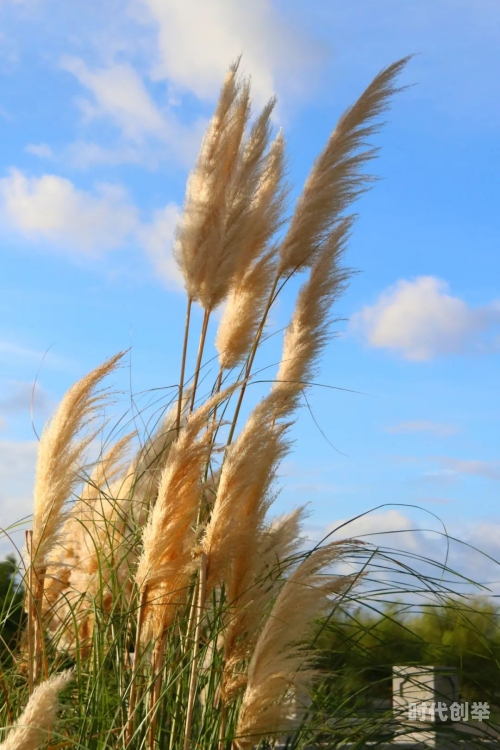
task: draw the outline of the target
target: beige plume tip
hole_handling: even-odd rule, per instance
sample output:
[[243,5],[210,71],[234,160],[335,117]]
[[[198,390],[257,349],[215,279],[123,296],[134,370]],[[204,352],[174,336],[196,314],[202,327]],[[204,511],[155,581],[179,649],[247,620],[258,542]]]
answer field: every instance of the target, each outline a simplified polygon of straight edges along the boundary
[[64,511],[64,506],[79,479],[85,450],[96,434],[92,430],[85,432],[106,397],[106,392],[97,390],[98,385],[117,365],[125,354],[121,352],[106,361],[72,386],[66,393],[52,418],[45,427],[39,443],[34,491],[33,541],[32,546],[35,566],[40,569],[45,565],[47,556],[54,544],[67,515]]
[[59,674],[53,675],[37,687],[30,698],[24,710],[4,742],[0,744],[0,750],[38,750],[46,740],[47,732],[55,722],[60,705],[58,697],[60,692],[66,687],[73,677],[73,670],[67,670]]

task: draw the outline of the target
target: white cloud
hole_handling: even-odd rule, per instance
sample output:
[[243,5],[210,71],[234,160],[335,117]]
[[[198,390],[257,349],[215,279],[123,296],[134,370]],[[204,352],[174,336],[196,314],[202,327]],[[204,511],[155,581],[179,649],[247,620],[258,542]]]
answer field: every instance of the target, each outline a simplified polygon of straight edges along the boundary
[[49,145],[45,143],[39,144],[29,144],[25,147],[25,151],[34,155],[40,158],[46,159],[50,159],[54,157],[53,151]]
[[156,70],[156,76],[165,78],[182,89],[190,91],[200,98],[214,98],[230,62],[243,54],[243,68],[251,72],[253,89],[258,104],[275,93],[278,77],[289,87],[298,85],[298,81],[306,78],[306,72],[321,53],[319,44],[314,44],[302,31],[292,29],[286,18],[277,15],[270,0],[254,0],[250,4],[231,0],[213,0],[209,3],[201,3],[196,0],[143,0],[158,25],[160,61]]
[[[500,578],[500,523],[483,521],[475,522],[458,520],[453,524],[442,525],[437,519],[428,514],[417,519],[409,515],[413,510],[405,508],[375,511],[349,523],[333,535],[330,539],[356,538],[387,551],[385,559],[374,557],[369,578],[371,586],[376,579],[395,592],[396,598],[398,585],[402,586],[402,593],[413,586],[417,589],[424,589],[417,578],[400,567],[401,562],[405,568],[434,578],[433,586],[438,586],[445,564],[449,569],[444,575],[445,585],[458,591],[478,592],[464,579],[487,585],[493,584],[492,588],[497,591]],[[332,531],[345,522],[341,521],[329,527],[327,531]],[[455,577],[451,571],[455,571],[460,575]]]
[[170,107],[159,108],[137,72],[130,64],[113,64],[101,68],[91,69],[79,58],[65,56],[61,62],[61,66],[76,77],[80,84],[90,92],[91,98],[79,97],[77,101],[87,121],[98,118],[110,120],[120,131],[123,139],[109,147],[90,141],[79,140],[66,148],[59,159],[80,168],[87,168],[96,164],[112,165],[126,163],[137,163],[153,169],[166,158],[173,159],[185,166],[191,166],[198,151],[206,124],[206,119],[199,117],[188,124],[181,123]]
[[332,539],[351,538],[362,539],[371,543],[387,546],[391,543],[398,547],[396,540],[401,536],[405,542],[398,545],[408,549],[417,550],[419,545],[417,532],[418,528],[413,520],[396,508],[385,511],[369,513],[352,521],[341,521],[329,527],[328,531],[331,531],[339,526],[343,527],[333,535]]
[[496,481],[500,481],[500,461],[486,461],[466,459],[457,459],[449,457],[434,457],[431,459],[442,465],[444,471],[456,475],[467,475],[476,476]]
[[158,277],[169,285],[182,286],[182,276],[172,255],[171,248],[180,207],[173,203],[155,212],[152,222],[141,227],[138,232],[139,239],[146,252],[149,256]]
[[69,252],[75,251],[92,254],[99,250],[108,250],[121,246],[135,230],[138,222],[136,209],[128,200],[124,190],[120,186],[104,184],[99,185],[94,193],[78,189],[68,179],[48,174],[38,178],[27,176],[18,169],[11,169],[7,176],[0,180],[0,207],[11,226],[22,234],[30,238],[45,240],[63,246]]
[[[0,209],[11,228],[29,239],[42,241],[62,248],[75,258],[80,254],[98,258],[103,252],[134,243],[146,253],[157,277],[171,286],[181,286],[182,279],[171,253],[171,249],[179,208],[173,203],[155,211],[150,221],[141,221],[137,210],[121,186],[100,184],[93,192],[79,189],[70,181],[55,175],[47,174],[37,178],[27,176],[19,170],[13,168],[4,179],[0,179]],[[0,341],[0,356],[3,346]]]
[[438,356],[488,350],[492,345],[487,343],[486,336],[495,332],[500,326],[500,301],[472,309],[464,300],[448,295],[448,284],[444,281],[431,276],[423,276],[412,281],[402,280],[381,294],[375,305],[365,307],[351,319],[351,330],[360,332],[369,346],[396,351],[410,361],[428,361]]
[[128,64],[116,64],[96,70],[90,70],[83,61],[75,57],[65,56],[61,62],[61,66],[76,77],[83,86],[90,90],[93,97],[92,101],[80,98],[79,103],[85,115],[90,118],[103,116],[111,118],[129,139],[140,141],[145,136],[165,137],[166,124],[160,112],[135,69]]
[[402,422],[385,428],[386,431],[390,433],[400,434],[411,433],[429,433],[441,437],[445,437],[458,434],[459,430],[456,426],[447,424],[434,422],[430,420],[417,420],[413,421]]

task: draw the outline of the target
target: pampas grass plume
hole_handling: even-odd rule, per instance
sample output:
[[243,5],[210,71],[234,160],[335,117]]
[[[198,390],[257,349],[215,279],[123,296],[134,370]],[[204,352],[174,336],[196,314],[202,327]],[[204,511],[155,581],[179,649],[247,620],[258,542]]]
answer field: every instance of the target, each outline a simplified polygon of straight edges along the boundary
[[250,349],[263,314],[276,269],[275,251],[269,251],[246,270],[240,281],[232,290],[229,296],[219,325],[215,344],[219,354],[219,361],[222,369],[230,369],[241,363]]
[[341,594],[353,581],[348,577],[342,577],[323,572],[351,548],[345,543],[334,543],[318,549],[308,556],[287,579],[258,638],[248,669],[248,683],[242,702],[236,732],[236,746],[241,750],[245,750],[256,744],[261,737],[287,730],[293,722],[291,714],[291,698],[293,694],[305,691],[315,673],[310,667],[314,653],[302,644],[312,635],[316,619],[332,606],[329,596]]
[[67,670],[59,674],[54,675],[37,687],[31,696],[24,710],[4,742],[0,744],[0,750],[37,750],[45,743],[48,731],[55,721],[60,705],[58,699],[58,695],[67,685],[73,677],[73,670]]
[[238,598],[237,591],[244,592],[246,575],[252,577],[251,562],[258,532],[271,501],[270,492],[276,469],[288,446],[284,437],[286,425],[272,426],[270,413],[258,408],[251,415],[235,442],[228,448],[222,468],[217,495],[201,546],[207,557],[207,591],[225,579],[230,602]]
[[234,176],[244,132],[250,112],[249,105],[249,83],[236,80],[238,62],[231,67],[223,85],[216,110],[205,136],[197,163],[188,180],[184,210],[181,221],[177,229],[174,254],[183,275],[188,296],[191,300],[198,300],[206,310],[211,310],[219,304],[227,293],[229,279],[225,266],[224,246],[223,242],[231,187]]
[[354,104],[341,117],[326,146],[314,164],[297,204],[286,235],[280,247],[280,274],[292,273],[297,269],[311,266],[318,251],[345,209],[361,194],[366,191],[374,178],[361,172],[364,166],[377,155],[377,149],[358,150],[366,144],[366,139],[380,129],[380,124],[373,122],[375,118],[388,108],[390,97],[399,90],[395,86],[395,80],[410,58],[406,57],[382,70]]
[[[75,574],[84,565],[90,553],[85,544],[85,535],[90,532],[95,518],[95,506],[103,491],[123,471],[124,459],[127,450],[136,433],[132,432],[114,443],[97,464],[78,498],[61,527],[58,540],[47,555],[47,568],[44,585],[43,611],[50,612],[49,628],[53,629],[61,623],[69,612],[69,599],[79,592],[75,586]],[[95,555],[95,546],[92,551]]]
[[[227,278],[231,280],[230,287],[233,283],[238,285],[247,269],[262,253],[273,236],[284,222],[284,211],[288,187],[284,182],[286,167],[284,135],[281,130],[272,143],[268,152],[261,155],[252,174],[248,175],[244,183],[239,174],[235,180],[225,231],[223,255]],[[245,160],[244,158],[241,173],[245,174]],[[252,141],[252,133],[248,141]]]
[[[196,540],[195,524],[200,502],[202,471],[212,448],[212,434],[217,424],[209,421],[209,416],[215,407],[228,396],[235,387],[231,387],[207,400],[202,406],[190,415],[177,440],[172,447],[169,461],[161,476],[156,504],[150,514],[142,535],[143,547],[135,576],[140,592],[146,595],[146,618],[149,626],[144,637],[156,636],[172,622],[179,604],[184,601],[186,590],[194,564],[193,551]],[[198,439],[198,434],[205,428],[203,435]]]
[[300,290],[291,322],[285,333],[281,363],[269,398],[275,402],[275,418],[288,415],[297,405],[299,395],[312,378],[318,357],[328,339],[331,320],[330,310],[333,304],[344,291],[352,271],[339,265],[353,222],[353,217],[346,217],[335,227],[326,241],[321,253],[317,256],[307,281]]
[[78,434],[86,427],[95,415],[98,407],[102,405],[105,394],[96,392],[96,388],[103,378],[113,370],[124,355],[119,353],[98,367],[70,388],[62,400],[55,414],[43,431],[39,445],[35,480],[32,555],[35,568],[43,568],[49,551],[53,547],[66,517],[64,506],[79,479],[84,451],[96,435],[92,432],[78,438]]
[[228,702],[232,701],[246,685],[248,664],[263,623],[268,616],[270,606],[275,599],[284,582],[284,575],[289,573],[301,540],[300,535],[301,523],[304,517],[304,508],[299,508],[293,512],[274,519],[271,525],[260,530],[253,542],[251,571],[254,575],[253,580],[247,577],[240,583],[240,590],[247,584],[249,589],[241,591],[235,607],[233,607],[225,636],[226,640],[225,656],[226,660],[221,688],[223,699]]

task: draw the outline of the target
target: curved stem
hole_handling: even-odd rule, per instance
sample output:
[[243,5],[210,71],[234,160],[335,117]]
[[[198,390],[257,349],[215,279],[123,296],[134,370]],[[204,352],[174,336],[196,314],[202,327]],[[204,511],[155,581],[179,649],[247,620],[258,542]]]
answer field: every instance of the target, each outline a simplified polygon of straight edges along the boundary
[[192,302],[192,298],[188,298],[186,314],[185,326],[182,356],[180,378],[176,426],[177,432],[179,431],[181,418],[182,406],[182,402],[184,383],[186,361],[189,332]]
[[190,413],[193,411],[194,407],[196,392],[203,355],[210,315],[210,310],[205,310],[204,315],[198,350],[197,360],[196,365],[193,382],[193,387],[190,405]]
[[270,309],[274,301],[276,289],[280,278],[281,277],[277,274],[272,286],[263,316],[254,340],[245,371],[245,376],[240,391],[228,439],[227,444],[231,444],[233,438],[246,389],[248,381],[265,325]]

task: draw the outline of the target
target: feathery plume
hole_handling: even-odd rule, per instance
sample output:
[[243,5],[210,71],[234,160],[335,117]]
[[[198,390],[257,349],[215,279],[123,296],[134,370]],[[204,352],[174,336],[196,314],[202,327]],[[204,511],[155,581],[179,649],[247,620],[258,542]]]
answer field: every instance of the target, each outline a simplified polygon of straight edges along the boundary
[[228,586],[228,597],[230,601],[238,598],[234,590],[244,586],[243,576],[251,575],[250,571],[244,572],[250,559],[248,555],[256,540],[257,532],[263,523],[265,515],[271,501],[271,489],[277,466],[288,448],[284,436],[287,425],[272,425],[272,412],[257,407],[250,416],[245,426],[234,443],[228,448],[222,468],[217,495],[201,544],[203,550],[207,556],[207,593],[223,579],[228,569],[231,582]]
[[300,508],[291,513],[274,519],[271,525],[261,530],[251,552],[255,562],[250,566],[255,575],[247,591],[240,593],[239,606],[233,609],[226,633],[226,658],[221,688],[222,697],[227,703],[235,698],[246,684],[248,664],[263,623],[269,615],[270,608],[284,582],[284,575],[292,565],[294,556],[301,542],[300,536],[301,522],[304,516],[304,509]]
[[58,694],[64,689],[73,677],[73,670],[67,670],[59,674],[54,675],[37,687],[31,696],[24,710],[4,742],[0,744],[0,750],[38,750],[46,741],[48,731],[56,719],[59,708]]
[[285,416],[296,408],[299,395],[307,383],[312,379],[316,361],[329,336],[328,330],[331,322],[330,310],[332,305],[344,291],[352,271],[341,267],[339,262],[343,254],[353,221],[353,217],[345,217],[333,230],[326,241],[321,253],[316,258],[308,280],[299,292],[293,317],[284,337],[282,358],[275,382],[268,398],[275,403],[275,418]]
[[231,67],[223,85],[216,110],[203,141],[197,163],[188,180],[184,210],[181,222],[177,230],[174,254],[184,277],[187,292],[190,299],[199,301],[207,311],[218,305],[227,292],[227,275],[224,268],[223,240],[231,185],[234,175],[242,139],[249,116],[249,83],[236,80],[238,62]]
[[219,354],[219,361],[222,369],[230,369],[241,363],[249,351],[262,317],[276,270],[275,251],[271,250],[246,270],[242,278],[232,290],[229,295],[223,315],[219,325],[215,344]]
[[388,108],[390,97],[399,90],[395,85],[395,80],[410,58],[406,57],[382,70],[354,104],[342,115],[325,148],[316,161],[308,178],[297,204],[286,235],[280,247],[280,275],[292,273],[297,269],[311,266],[318,251],[345,209],[361,194],[367,190],[374,178],[361,172],[365,165],[377,155],[377,149],[369,149],[355,153],[366,144],[366,139],[380,129],[381,124],[373,122],[375,118]]
[[[79,626],[79,639],[82,644],[92,633],[93,596],[103,596],[100,602],[108,612],[114,599],[111,589],[116,583],[125,595],[130,593],[133,569],[136,564],[139,552],[136,530],[144,525],[149,507],[155,503],[161,472],[167,463],[171,447],[176,437],[176,408],[169,411],[156,431],[138,452],[126,471],[122,471],[124,454],[135,433],[126,436],[113,445],[94,471],[61,531],[61,538],[51,554],[46,579],[44,609],[50,615],[49,628],[55,632],[64,624],[65,632],[59,636],[58,644],[60,648],[69,648],[75,639],[74,622],[70,615],[71,609],[77,615]],[[191,390],[185,389],[182,405],[182,415],[186,410]]]
[[84,537],[93,521],[93,508],[104,489],[110,485],[123,470],[124,457],[132,439],[136,433],[132,432],[113,444],[96,466],[84,486],[80,496],[74,504],[60,530],[59,539],[47,555],[47,568],[44,585],[43,611],[50,615],[49,628],[54,631],[67,619],[70,611],[70,600],[83,594],[75,585],[75,574],[89,552],[85,550]]
[[[240,255],[246,259],[247,264],[259,255],[273,236],[285,222],[284,212],[289,191],[289,186],[285,181],[287,163],[286,165],[285,141],[283,133],[280,129],[273,142],[265,159],[260,179],[251,203],[246,225],[240,233]],[[242,263],[236,271],[236,280],[241,278],[246,266]]]
[[224,673],[221,696],[225,702],[231,699],[242,684],[241,663],[249,654],[253,640],[253,628],[258,618],[255,607],[265,605],[260,586],[267,586],[261,578],[270,576],[264,566],[269,560],[267,544],[261,545],[260,540],[269,541],[269,530],[265,528],[265,516],[274,498],[272,488],[278,464],[288,448],[285,436],[287,424],[272,425],[272,412],[260,406],[252,413],[236,441],[228,448],[222,468],[217,495],[201,546],[207,560],[207,596],[215,586],[224,583],[228,611],[225,615],[226,625],[224,636]]
[[305,691],[315,673],[310,667],[314,653],[303,644],[313,632],[316,619],[325,613],[332,605],[329,596],[341,594],[353,582],[351,578],[338,576],[323,572],[350,549],[349,545],[343,542],[331,544],[316,550],[306,558],[289,577],[283,586],[257,641],[248,669],[248,683],[241,705],[236,732],[237,737],[236,744],[239,750],[245,750],[258,743],[260,738],[288,729],[293,720],[291,716],[291,699],[294,694]]
[[[142,538],[143,546],[135,577],[142,595],[146,594],[145,607],[146,619],[149,623],[145,636],[158,635],[172,622],[179,603],[183,602],[193,567],[193,550],[196,540],[195,524],[199,507],[202,475],[204,466],[213,447],[212,434],[215,426],[209,418],[213,409],[231,393],[234,386],[208,399],[204,405],[190,415],[179,437],[172,447],[169,461],[162,474],[156,503],[143,530]],[[202,428],[206,428],[202,436],[197,438]]]
[[78,481],[84,451],[95,436],[94,431],[77,439],[77,436],[89,423],[104,400],[105,394],[96,392],[96,388],[102,379],[112,371],[123,356],[123,353],[119,353],[95,369],[71,388],[65,395],[55,414],[43,431],[39,446],[35,479],[32,560],[36,570],[44,567],[47,554],[54,545],[67,514],[63,512],[64,505]]
[[122,474],[125,468],[125,463],[126,455],[132,441],[137,434],[137,431],[132,431],[115,442],[106,452],[102,458],[96,464],[89,478],[85,483],[80,497],[78,501],[87,505],[91,505],[103,490],[110,487],[113,482]]
[[258,185],[261,180],[266,160],[265,152],[268,146],[271,132],[270,118],[276,102],[275,97],[268,102],[252,126],[248,138],[241,146],[233,180],[230,188],[225,226],[226,242],[231,243],[234,235],[243,235],[243,226],[248,220]]
[[[288,188],[284,181],[286,169],[284,136],[280,130],[267,153],[262,155],[253,175],[246,175],[243,161],[242,176],[237,175],[233,192],[232,203],[229,208],[225,231],[222,255],[224,259],[225,276],[230,282],[229,287],[240,282],[247,269],[263,251],[269,241],[284,222],[284,209]],[[251,144],[252,134],[249,139]]]
[[[176,423],[176,407],[172,407],[165,416],[162,423],[137,454],[128,472],[134,479],[133,483],[134,505],[141,503],[147,503],[154,504],[157,494],[161,474],[168,461],[172,445],[177,436]],[[181,427],[184,423],[186,411],[191,392],[189,387],[184,390],[181,406]],[[140,513],[141,518],[137,519],[140,524],[144,513]]]

